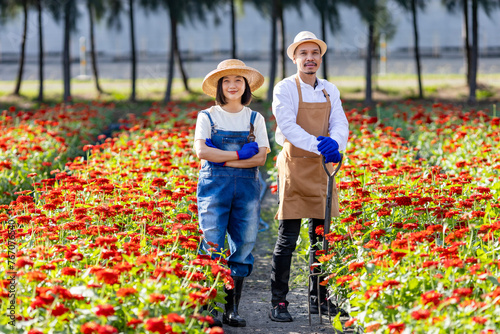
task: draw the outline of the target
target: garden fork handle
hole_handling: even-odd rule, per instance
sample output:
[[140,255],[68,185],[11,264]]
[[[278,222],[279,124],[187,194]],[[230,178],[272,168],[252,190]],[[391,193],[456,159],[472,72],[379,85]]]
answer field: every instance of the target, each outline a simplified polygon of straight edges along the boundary
[[322,161],[323,167],[328,177],[327,192],[326,204],[325,211],[325,215],[323,245],[323,249],[325,252],[325,256],[327,253],[327,247],[328,243],[326,239],[326,235],[330,232],[331,212],[332,195],[333,191],[334,178],[337,173],[340,169],[342,165],[343,158],[343,154],[340,152],[340,160],[338,163],[336,168],[333,173],[329,172],[325,162],[325,158],[323,155]]

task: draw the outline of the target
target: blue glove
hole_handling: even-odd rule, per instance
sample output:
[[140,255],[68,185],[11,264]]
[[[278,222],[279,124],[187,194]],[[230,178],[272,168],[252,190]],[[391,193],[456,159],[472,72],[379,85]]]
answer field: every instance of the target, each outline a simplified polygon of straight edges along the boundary
[[243,146],[240,150],[236,151],[238,156],[238,159],[241,160],[247,159],[252,157],[258,153],[259,151],[258,144],[255,142],[251,142],[243,145]]
[[205,142],[206,146],[214,148],[217,148],[213,143],[210,138],[206,138],[206,141]]
[[325,155],[326,154],[332,153],[336,150],[338,150],[339,146],[337,142],[331,138],[329,137],[320,136],[316,138],[318,139],[316,140],[320,141],[317,146],[317,147],[321,154]]
[[339,151],[337,150],[335,150],[331,153],[322,154],[325,156],[325,162],[328,163],[332,162],[335,163],[339,163],[341,160],[341,155]]
[[[213,143],[210,138],[206,138],[205,144],[209,147],[213,148],[217,148]],[[209,162],[217,166],[221,166],[221,167],[225,165],[225,162],[219,162],[221,163],[214,162],[210,162],[212,161]]]

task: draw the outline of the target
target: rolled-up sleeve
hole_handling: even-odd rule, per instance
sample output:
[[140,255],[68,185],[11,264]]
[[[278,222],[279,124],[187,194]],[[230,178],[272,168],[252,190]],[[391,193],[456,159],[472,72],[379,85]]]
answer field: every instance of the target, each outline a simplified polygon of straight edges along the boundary
[[329,133],[331,138],[337,141],[340,150],[345,150],[347,146],[349,131],[347,118],[343,109],[339,90],[334,86],[331,102],[332,102],[332,106],[330,114],[329,129]]
[[317,147],[317,141],[316,137],[310,134],[297,124],[296,120],[298,109],[298,100],[293,98],[293,96],[286,86],[280,83],[274,87],[272,109],[277,123],[276,142],[282,146],[285,138],[295,147],[319,154]]

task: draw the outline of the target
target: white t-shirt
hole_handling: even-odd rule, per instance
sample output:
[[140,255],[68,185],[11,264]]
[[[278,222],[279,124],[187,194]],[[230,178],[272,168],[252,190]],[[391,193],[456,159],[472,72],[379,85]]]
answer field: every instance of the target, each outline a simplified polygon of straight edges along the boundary
[[[250,121],[252,110],[247,107],[236,113],[225,112],[220,106],[217,105],[212,107],[208,110],[216,129],[227,131],[250,131]],[[270,152],[270,146],[264,117],[258,112],[254,121],[254,130],[255,140],[259,147],[266,147],[268,152]],[[201,113],[198,115],[195,132],[195,140],[204,140],[211,137],[211,124],[207,114]]]

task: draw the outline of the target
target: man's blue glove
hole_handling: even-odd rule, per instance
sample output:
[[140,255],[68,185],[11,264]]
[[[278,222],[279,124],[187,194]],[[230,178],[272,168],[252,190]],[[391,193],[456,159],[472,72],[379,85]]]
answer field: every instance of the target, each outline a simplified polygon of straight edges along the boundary
[[328,163],[332,162],[335,163],[339,163],[341,160],[341,155],[339,151],[337,150],[335,150],[331,153],[323,154],[325,157],[325,162]]
[[[214,148],[217,148],[213,143],[210,138],[206,138],[206,141],[205,142],[206,146]],[[219,162],[221,163],[214,162],[210,162],[212,161],[209,162],[217,166],[224,166],[225,164],[225,162]]]
[[252,157],[258,153],[259,152],[259,148],[257,143],[255,142],[251,142],[249,143],[245,143],[241,149],[237,151],[238,159],[241,160],[247,159]]
[[214,148],[217,148],[213,143],[210,138],[206,138],[206,141],[205,142],[206,146]]
[[332,153],[336,150],[338,150],[339,146],[337,142],[331,138],[329,137],[320,136],[316,138],[318,139],[316,140],[320,141],[317,146],[317,147],[321,154],[325,155],[326,154]]

